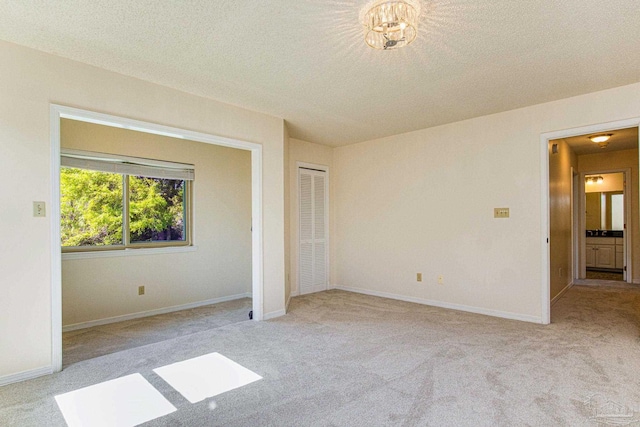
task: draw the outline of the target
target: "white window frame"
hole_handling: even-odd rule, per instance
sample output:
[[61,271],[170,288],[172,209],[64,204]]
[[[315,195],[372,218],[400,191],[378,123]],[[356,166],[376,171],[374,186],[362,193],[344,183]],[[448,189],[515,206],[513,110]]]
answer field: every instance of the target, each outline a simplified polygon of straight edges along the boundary
[[[62,246],[64,258],[68,259],[67,254],[77,253],[132,250],[156,248],[181,247],[192,246],[193,238],[193,203],[193,182],[195,175],[195,169],[193,165],[157,160],[94,152],[66,149],[61,149],[61,167],[67,167],[117,174],[122,177],[123,187],[123,196],[122,227],[123,235],[121,244],[107,245]],[[185,240],[141,242],[130,243],[129,211],[130,195],[128,177],[136,175],[181,180],[185,182],[184,193],[184,213],[185,225],[184,230]]]

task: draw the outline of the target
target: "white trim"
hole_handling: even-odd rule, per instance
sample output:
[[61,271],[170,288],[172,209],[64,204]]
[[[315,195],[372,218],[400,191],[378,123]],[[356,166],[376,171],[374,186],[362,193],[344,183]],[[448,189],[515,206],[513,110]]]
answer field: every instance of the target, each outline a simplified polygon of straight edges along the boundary
[[[569,278],[571,284],[575,276],[575,241],[577,237],[577,233],[575,221],[574,222],[575,217],[576,207],[574,203],[575,201],[575,188],[574,183],[577,179],[577,172],[572,165],[570,168],[570,217],[571,224],[570,229],[570,240],[571,244],[570,259],[570,267],[568,272],[567,270],[567,274],[570,274]],[[553,305],[553,300],[550,304]]]
[[54,368],[51,366],[44,367],[35,369],[8,375],[0,377],[0,387],[10,384],[24,381],[36,378],[54,373]]
[[290,294],[286,302],[285,307],[285,312],[288,312],[289,310],[289,305],[291,301],[292,297],[292,295]]
[[[580,263],[584,258],[581,252],[581,243],[584,238],[583,233],[580,233],[580,213],[583,209],[580,195],[582,190],[580,183],[580,176],[579,172],[575,171],[572,177],[572,257],[572,280],[581,279],[581,274]],[[582,186],[584,186],[584,182],[582,182]]]
[[541,318],[543,324],[549,324],[551,311],[550,300],[550,285],[551,281],[550,274],[550,230],[549,207],[549,159],[548,148],[549,140],[554,138],[547,137],[543,134],[541,137],[541,179],[542,183],[541,188],[541,286]]
[[341,286],[336,286],[335,289],[344,291],[357,293],[419,304],[449,309],[490,316],[539,324],[543,323],[541,318],[534,316],[488,309],[477,307],[420,298],[378,291],[369,290],[365,289]]
[[284,309],[282,309],[280,310],[264,314],[263,320],[268,320],[272,319],[286,315],[286,310]]
[[253,320],[258,321],[263,320],[263,289],[264,271],[263,258],[264,254],[263,241],[263,206],[262,193],[263,189],[262,178],[262,146],[257,146],[258,148],[251,150],[252,174],[252,282],[253,304]]
[[51,171],[52,193],[50,207],[51,270],[51,343],[51,356],[52,372],[58,372],[62,370],[62,267],[60,217],[60,112],[51,106],[50,111]]
[[[575,279],[582,280],[586,278],[586,237],[585,235],[586,225],[586,203],[584,174],[578,173],[578,212],[577,217],[578,221],[577,226],[579,231],[577,241],[579,245],[577,249],[579,255],[577,260],[578,270],[578,275],[574,277]],[[584,230],[581,233],[580,230]]]
[[[243,293],[245,294],[240,294],[206,300],[157,309],[139,312],[107,318],[73,324],[63,326],[63,332],[68,332],[98,326],[129,320],[170,313],[178,311],[196,308],[219,303],[236,300],[244,298],[251,298],[251,293]],[[248,319],[248,312],[247,314],[247,321]]]
[[51,169],[52,177],[50,219],[51,241],[51,300],[52,368],[54,372],[62,370],[62,294],[60,232],[60,196],[59,192],[60,156],[60,119],[64,118],[162,135],[221,146],[251,151],[252,198],[252,271],[253,319],[257,321],[263,320],[263,289],[264,281],[263,252],[263,214],[262,185],[263,153],[261,144],[254,143],[197,132],[106,114],[55,104],[50,104]]
[[541,315],[544,325],[550,323],[551,304],[550,297],[550,260],[549,245],[546,239],[549,239],[550,229],[549,194],[549,166],[548,145],[550,140],[565,138],[594,133],[604,132],[632,127],[640,127],[640,117],[605,123],[591,125],[556,131],[542,133],[540,137],[540,153],[541,165],[540,169],[541,185],[541,262],[541,308],[542,306]]
[[551,306],[552,306],[574,285],[573,281],[572,281],[551,300]]
[[82,252],[68,252],[62,254],[62,260],[64,261],[69,260],[116,257],[123,257],[147,255],[152,255],[169,254],[191,252],[197,251],[198,247],[196,246],[177,246],[173,247],[143,248],[136,249],[134,248],[128,248],[116,250],[102,250]]
[[149,122],[141,121],[113,115],[100,113],[92,111],[55,104],[51,104],[52,108],[60,114],[54,117],[71,119],[86,122],[127,129],[177,138],[240,149],[251,150],[262,148],[260,144],[244,141],[172,127]]

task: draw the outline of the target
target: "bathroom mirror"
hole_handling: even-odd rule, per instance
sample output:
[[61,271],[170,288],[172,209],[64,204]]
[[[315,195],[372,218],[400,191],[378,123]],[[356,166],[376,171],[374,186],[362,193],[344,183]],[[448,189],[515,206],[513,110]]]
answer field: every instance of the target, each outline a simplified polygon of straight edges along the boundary
[[624,226],[624,196],[622,192],[605,192],[595,193],[586,193],[586,230],[623,230]]

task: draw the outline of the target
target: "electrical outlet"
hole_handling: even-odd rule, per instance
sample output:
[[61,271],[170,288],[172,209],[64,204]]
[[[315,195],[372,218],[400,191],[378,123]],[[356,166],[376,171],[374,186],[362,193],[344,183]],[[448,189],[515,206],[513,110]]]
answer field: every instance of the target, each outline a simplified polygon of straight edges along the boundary
[[415,279],[419,282],[422,282],[423,278],[422,277],[422,273],[417,273],[417,278]]
[[494,208],[494,218],[509,218],[510,216],[509,208]]
[[138,289],[138,295],[144,295],[145,293],[145,286],[139,286]]
[[437,282],[438,280],[438,284],[444,284],[444,280],[443,275],[438,275]]

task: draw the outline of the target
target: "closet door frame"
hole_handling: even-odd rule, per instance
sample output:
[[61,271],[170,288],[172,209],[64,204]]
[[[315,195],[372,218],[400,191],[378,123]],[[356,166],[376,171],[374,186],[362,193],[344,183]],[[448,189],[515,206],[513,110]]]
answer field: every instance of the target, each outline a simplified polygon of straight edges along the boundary
[[329,167],[325,165],[316,164],[304,162],[296,162],[296,182],[297,186],[296,191],[296,219],[297,223],[295,240],[296,248],[296,289],[291,295],[302,295],[301,282],[300,278],[301,276],[300,242],[301,238],[300,208],[301,203],[300,196],[300,169],[309,169],[325,173],[325,208],[324,212],[325,230],[325,268],[326,274],[325,287],[321,290],[326,290],[330,288],[330,225],[329,221],[330,213],[329,197],[330,185],[330,176]]

